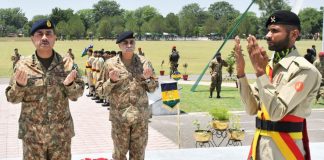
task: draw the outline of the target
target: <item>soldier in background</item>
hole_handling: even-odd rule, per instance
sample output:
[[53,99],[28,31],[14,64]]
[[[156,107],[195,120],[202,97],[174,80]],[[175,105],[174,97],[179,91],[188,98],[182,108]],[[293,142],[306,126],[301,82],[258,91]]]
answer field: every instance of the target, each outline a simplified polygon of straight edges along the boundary
[[93,50],[91,47],[87,52],[88,58],[86,62],[86,73],[89,89],[89,93],[85,96],[89,97],[93,96],[93,89],[94,91],[93,85],[94,87],[93,80],[92,65],[92,63],[94,60],[95,59],[93,55]]
[[95,90],[95,86],[97,81],[97,77],[96,66],[98,59],[98,52],[96,49],[93,53],[93,59],[91,64],[92,68],[92,86],[89,86],[92,88],[92,92],[91,93],[93,97],[93,98],[90,99],[94,100],[98,100],[98,99],[95,95],[96,91]]
[[8,101],[16,104],[21,102],[21,112],[19,120],[19,131],[18,138],[23,140],[23,160],[38,159],[50,159],[71,160],[71,138],[75,135],[74,131],[73,122],[69,107],[69,100],[75,101],[83,94],[84,88],[84,83],[77,71],[64,67],[73,65],[66,65],[61,55],[56,52],[53,48],[56,38],[54,29],[54,25],[50,20],[42,19],[35,22],[32,26],[30,33],[32,41],[36,49],[35,54],[18,61],[15,67],[14,72],[9,85],[6,89],[6,96]]
[[120,34],[117,39],[116,43],[122,51],[122,53],[106,61],[105,66],[105,70],[106,74],[103,86],[104,88],[104,94],[109,97],[110,107],[109,119],[112,125],[111,133],[114,146],[113,155],[113,159],[120,160],[126,160],[126,155],[129,150],[129,159],[140,160],[144,160],[146,147],[148,139],[148,121],[151,114],[148,103],[148,97],[146,92],[154,92],[158,85],[158,81],[154,74],[154,70],[151,63],[143,56],[134,55],[135,45],[135,40],[133,32],[129,31]]
[[210,94],[209,98],[212,98],[213,94],[213,93],[216,87],[217,94],[217,98],[221,98],[220,96],[222,80],[222,68],[223,66],[227,67],[228,66],[227,62],[222,59],[221,57],[221,53],[217,53],[215,58],[211,61],[209,66],[210,70],[211,77]]
[[97,97],[98,100],[94,101],[97,103],[103,103],[104,101],[104,99],[101,88],[102,88],[102,84],[101,86],[99,82],[100,80],[100,76],[103,66],[103,65],[105,61],[103,57],[104,53],[105,52],[101,50],[101,51],[97,52],[99,53],[98,56],[98,60],[96,64],[96,72],[97,72],[96,74],[97,78],[96,76],[97,81],[95,85],[96,90],[95,97]]
[[139,46],[138,50],[138,54],[142,56],[145,56],[144,52],[142,52],[142,50]]
[[14,68],[16,63],[20,60],[21,56],[18,51],[18,48],[15,48],[14,51],[14,53],[12,57],[11,56],[11,60],[13,63],[13,68]]
[[176,72],[177,70],[178,72],[178,62],[180,57],[179,53],[176,48],[176,46],[173,46],[172,49],[171,54],[169,55],[170,71],[170,79],[172,75],[172,74]]
[[320,88],[317,94],[315,103],[317,103],[320,97],[324,98],[324,52],[320,52],[319,55],[319,59],[318,59],[314,62],[314,66],[318,69],[322,76],[322,80],[321,83]]

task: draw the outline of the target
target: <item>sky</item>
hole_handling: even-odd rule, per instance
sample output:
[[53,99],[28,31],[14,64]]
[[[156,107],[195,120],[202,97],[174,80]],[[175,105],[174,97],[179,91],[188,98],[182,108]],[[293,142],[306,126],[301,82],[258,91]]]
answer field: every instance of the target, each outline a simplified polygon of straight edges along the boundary
[[[43,15],[50,14],[53,8],[58,7],[62,9],[72,8],[75,12],[81,9],[87,9],[92,8],[93,4],[97,3],[100,0],[43,0],[45,1],[37,0],[0,0],[0,8],[11,8],[20,7],[27,18],[31,20],[34,15]],[[158,12],[164,16],[171,12],[178,13],[182,8],[184,6],[191,3],[198,3],[201,8],[208,9],[209,5],[214,3],[218,1],[224,1],[222,0],[114,0],[119,4],[121,8],[128,10],[135,10],[140,7],[147,5],[155,7],[158,11]],[[228,2],[233,5],[233,7],[243,13],[251,2],[251,0],[223,0]],[[324,0],[304,0],[302,4],[302,8],[309,7],[318,9],[322,6],[324,6]],[[260,12],[257,5],[253,4],[250,10],[254,12],[260,17]],[[296,0],[287,0],[290,6],[294,5]]]

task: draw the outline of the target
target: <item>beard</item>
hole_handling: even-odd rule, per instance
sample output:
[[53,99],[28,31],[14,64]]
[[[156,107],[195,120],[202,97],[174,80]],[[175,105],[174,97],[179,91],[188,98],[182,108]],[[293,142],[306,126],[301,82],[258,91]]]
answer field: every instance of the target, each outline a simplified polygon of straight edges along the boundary
[[[267,40],[268,44],[268,49],[272,51],[276,51],[279,52],[283,50],[288,49],[290,40],[290,38],[288,34],[284,39],[276,42],[271,41],[269,37]],[[270,43],[272,44],[269,44]]]

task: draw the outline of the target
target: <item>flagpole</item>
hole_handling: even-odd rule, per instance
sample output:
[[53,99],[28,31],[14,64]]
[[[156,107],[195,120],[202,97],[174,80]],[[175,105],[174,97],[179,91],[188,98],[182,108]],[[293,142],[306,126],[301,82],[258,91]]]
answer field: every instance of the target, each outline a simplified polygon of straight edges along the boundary
[[240,24],[243,19],[247,14],[248,11],[254,2],[256,0],[252,0],[252,1],[248,7],[245,11],[236,22],[232,29],[230,31],[225,38],[225,39],[222,44],[216,52],[212,58],[206,65],[205,67],[195,82],[191,89],[192,92],[194,92],[200,81],[204,75],[209,66],[210,61],[216,57],[216,54],[219,53],[229,38],[233,36],[232,35],[237,28]]

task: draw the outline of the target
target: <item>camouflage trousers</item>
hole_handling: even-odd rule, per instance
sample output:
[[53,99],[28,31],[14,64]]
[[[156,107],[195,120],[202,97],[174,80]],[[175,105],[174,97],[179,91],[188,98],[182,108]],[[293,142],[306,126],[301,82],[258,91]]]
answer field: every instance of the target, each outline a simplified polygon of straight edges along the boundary
[[212,76],[211,79],[210,91],[214,91],[216,87],[216,91],[219,92],[221,91],[222,77],[220,76]]
[[178,63],[176,62],[172,62],[171,60],[170,65],[170,75],[171,75],[175,72],[179,70],[177,69],[178,67]]
[[27,141],[28,140],[23,140],[23,159],[26,160],[71,160],[71,138],[70,140],[62,141],[52,141],[47,144],[40,143]]
[[114,160],[127,160],[126,155],[129,150],[129,159],[132,160],[144,160],[145,154],[145,149],[147,144],[148,138],[148,120],[142,120],[144,121],[139,121],[139,122],[129,126],[127,123],[121,123],[114,121],[112,123],[112,128],[111,132],[114,146],[113,154],[112,156]]

